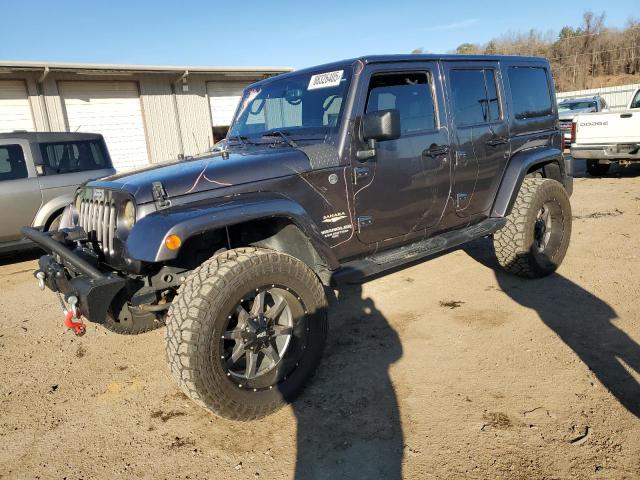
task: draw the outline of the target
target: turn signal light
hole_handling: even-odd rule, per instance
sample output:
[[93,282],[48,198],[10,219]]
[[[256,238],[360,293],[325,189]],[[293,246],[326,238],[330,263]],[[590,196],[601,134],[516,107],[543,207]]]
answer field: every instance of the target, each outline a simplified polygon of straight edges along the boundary
[[170,234],[165,240],[165,246],[170,250],[176,250],[180,247],[182,242],[180,237],[179,236],[175,234]]

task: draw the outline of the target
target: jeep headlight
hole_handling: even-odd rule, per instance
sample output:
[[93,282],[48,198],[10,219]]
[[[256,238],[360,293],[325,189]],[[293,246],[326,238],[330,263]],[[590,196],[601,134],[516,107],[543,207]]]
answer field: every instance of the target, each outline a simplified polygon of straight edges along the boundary
[[126,203],[122,212],[121,225],[125,230],[130,231],[133,227],[136,220],[135,207],[132,201],[128,200]]

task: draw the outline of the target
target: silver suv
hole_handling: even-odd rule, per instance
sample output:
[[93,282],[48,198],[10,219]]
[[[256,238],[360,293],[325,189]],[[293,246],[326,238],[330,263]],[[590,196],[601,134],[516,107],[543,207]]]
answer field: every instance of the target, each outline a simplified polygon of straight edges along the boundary
[[31,242],[23,238],[20,229],[25,225],[56,230],[64,207],[73,201],[73,195],[79,184],[115,173],[103,138],[100,134],[77,133],[40,133],[16,131],[12,133],[0,133],[0,253],[6,252],[32,246]]

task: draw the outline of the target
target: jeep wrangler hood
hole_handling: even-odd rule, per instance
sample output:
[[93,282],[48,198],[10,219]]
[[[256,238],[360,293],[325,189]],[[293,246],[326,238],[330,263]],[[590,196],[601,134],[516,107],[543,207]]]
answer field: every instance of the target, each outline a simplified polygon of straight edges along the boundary
[[204,158],[158,164],[131,172],[114,175],[97,181],[90,182],[88,186],[124,190],[133,195],[139,204],[153,201],[152,188],[154,182],[161,182],[169,198],[178,196],[276,178],[309,171],[310,167],[309,158],[302,151],[282,146],[250,148],[230,152],[227,158],[217,154]]

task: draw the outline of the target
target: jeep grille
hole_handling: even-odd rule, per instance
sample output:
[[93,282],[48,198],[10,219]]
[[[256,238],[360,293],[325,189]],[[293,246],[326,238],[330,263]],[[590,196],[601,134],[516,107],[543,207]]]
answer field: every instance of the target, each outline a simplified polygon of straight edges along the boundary
[[117,216],[115,204],[111,198],[105,194],[103,200],[88,199],[84,198],[81,201],[79,211],[79,224],[88,234],[89,240],[97,244],[106,257],[114,255],[114,240],[117,223]]

